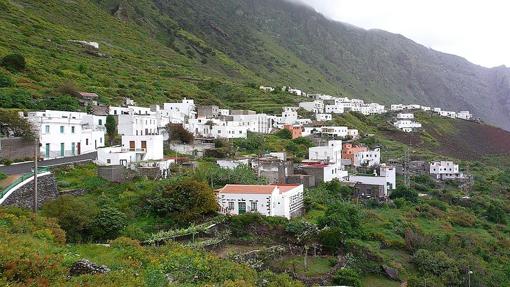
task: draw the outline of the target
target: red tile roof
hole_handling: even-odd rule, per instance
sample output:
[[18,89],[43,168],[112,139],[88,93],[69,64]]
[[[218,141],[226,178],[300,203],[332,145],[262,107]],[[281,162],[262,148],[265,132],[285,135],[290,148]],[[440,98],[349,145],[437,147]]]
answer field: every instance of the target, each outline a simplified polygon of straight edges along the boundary
[[227,193],[234,194],[238,193],[243,194],[271,194],[275,188],[279,188],[280,192],[284,193],[292,190],[300,185],[293,184],[263,185],[244,185],[228,184],[221,188],[216,190],[217,192],[222,193]]

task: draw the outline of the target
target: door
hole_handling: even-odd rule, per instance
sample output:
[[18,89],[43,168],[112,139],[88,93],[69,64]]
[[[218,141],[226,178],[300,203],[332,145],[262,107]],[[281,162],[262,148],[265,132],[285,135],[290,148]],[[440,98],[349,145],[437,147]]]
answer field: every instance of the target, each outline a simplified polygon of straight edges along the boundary
[[238,205],[238,214],[242,214],[246,213],[246,202],[239,202]]
[[146,151],[147,147],[147,142],[146,141],[142,141],[141,143],[141,147],[143,151]]
[[50,144],[48,143],[46,143],[45,148],[45,158],[49,158],[50,156]]
[[135,141],[131,141],[129,142],[130,148],[130,150],[133,151],[135,150]]
[[66,144],[62,143],[60,145],[60,156],[63,156],[61,157],[65,156],[65,145]]
[[73,142],[72,145],[71,149],[71,153],[73,156],[76,155],[76,143]]
[[81,143],[77,143],[77,154],[80,155],[81,153]]

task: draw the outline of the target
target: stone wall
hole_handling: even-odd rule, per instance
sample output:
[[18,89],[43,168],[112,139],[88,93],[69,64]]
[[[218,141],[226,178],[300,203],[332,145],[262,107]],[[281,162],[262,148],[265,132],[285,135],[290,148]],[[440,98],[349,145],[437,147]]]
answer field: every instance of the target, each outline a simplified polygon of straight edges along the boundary
[[132,180],[135,176],[134,172],[131,171],[123,166],[98,166],[98,176],[111,182],[122,183]]
[[[34,184],[33,180],[26,184],[14,192],[4,201],[2,205],[7,206],[14,206],[18,207],[31,209],[33,206],[33,200]],[[38,209],[47,201],[56,199],[59,195],[55,178],[52,173],[44,176],[38,177]]]
[[33,159],[34,151],[34,143],[26,140],[22,138],[2,138],[0,141],[0,159],[7,159],[12,161],[28,159],[28,158]]

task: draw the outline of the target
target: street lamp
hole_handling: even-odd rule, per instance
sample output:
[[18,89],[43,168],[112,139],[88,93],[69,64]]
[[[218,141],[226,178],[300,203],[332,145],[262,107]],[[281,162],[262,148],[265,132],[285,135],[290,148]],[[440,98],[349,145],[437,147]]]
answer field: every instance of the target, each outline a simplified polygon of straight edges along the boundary
[[473,271],[469,270],[468,273],[468,287],[471,287],[471,282],[470,277],[472,273],[473,275]]

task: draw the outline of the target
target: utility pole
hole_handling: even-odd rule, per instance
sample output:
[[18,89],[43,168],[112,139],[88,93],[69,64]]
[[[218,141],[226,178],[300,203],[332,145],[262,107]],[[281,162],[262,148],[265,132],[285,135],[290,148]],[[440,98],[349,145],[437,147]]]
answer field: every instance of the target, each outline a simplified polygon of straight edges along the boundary
[[34,158],[34,184],[33,205],[33,213],[37,215],[38,201],[38,167],[39,147],[39,138],[37,134],[35,137]]

